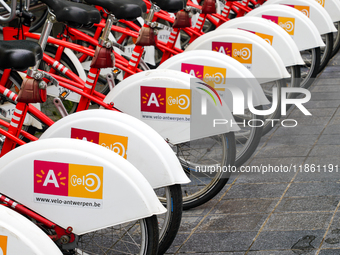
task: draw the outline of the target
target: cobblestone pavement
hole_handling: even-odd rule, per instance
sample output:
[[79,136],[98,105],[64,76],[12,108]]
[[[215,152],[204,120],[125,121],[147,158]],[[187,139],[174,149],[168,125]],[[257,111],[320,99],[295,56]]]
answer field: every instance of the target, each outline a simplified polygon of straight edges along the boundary
[[[299,123],[295,128],[277,127],[264,137],[255,155],[246,164],[250,166],[281,166],[291,167],[291,172],[273,173],[236,173],[232,175],[228,183],[218,196],[204,205],[183,213],[181,228],[173,244],[167,254],[181,254],[188,253],[192,254],[237,255],[245,254],[252,255],[288,255],[292,254],[305,255],[316,254],[323,255],[340,255],[340,168],[340,126],[340,74],[340,53],[331,60],[331,61],[310,89],[313,98],[304,106],[311,112],[313,116],[306,116],[298,109],[294,108],[289,112],[288,119],[294,119]],[[311,170],[316,169],[314,173],[305,168],[305,164]],[[300,164],[304,171],[300,172]]]

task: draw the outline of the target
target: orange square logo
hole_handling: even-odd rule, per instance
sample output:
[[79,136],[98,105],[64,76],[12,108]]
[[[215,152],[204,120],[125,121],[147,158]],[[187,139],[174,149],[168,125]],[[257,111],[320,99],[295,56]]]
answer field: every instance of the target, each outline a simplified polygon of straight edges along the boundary
[[[213,67],[209,66],[204,66],[204,76],[203,81],[209,85],[215,88],[215,85],[221,85],[226,83],[225,78],[226,80],[226,68]],[[218,90],[225,90],[222,88],[218,88],[220,89],[215,89]]]
[[325,5],[325,0],[316,0],[316,2],[317,2],[324,7]]
[[167,88],[166,88],[166,99],[167,97],[166,113],[173,114],[183,114],[190,115],[191,108],[190,107],[190,90],[188,89]]
[[6,236],[1,236],[0,234],[0,255],[6,255],[7,253],[7,241],[8,237]]
[[252,62],[252,44],[238,43],[233,43],[232,48],[232,57],[237,60],[241,63],[244,64],[251,64]]
[[300,11],[308,17],[310,16],[310,8],[309,6],[305,6],[295,5],[294,8]]
[[282,27],[289,35],[294,35],[295,23],[295,18],[285,17],[278,17],[278,25]]
[[274,36],[265,34],[257,32],[255,34],[263,39],[271,45],[272,45],[273,41],[273,37]]
[[114,135],[103,133],[99,133],[99,142],[98,144],[118,154],[126,159],[127,159],[127,151],[128,141],[128,137],[122,136]]
[[69,164],[69,187],[68,196],[75,197],[85,198],[102,199],[103,193],[103,167],[95,166],[81,165],[73,164]]

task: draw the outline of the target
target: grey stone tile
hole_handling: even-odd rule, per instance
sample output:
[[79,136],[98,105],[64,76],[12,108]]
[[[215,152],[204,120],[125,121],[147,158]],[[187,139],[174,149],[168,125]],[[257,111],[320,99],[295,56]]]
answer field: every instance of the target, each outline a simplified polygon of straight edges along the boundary
[[340,212],[337,212],[335,215],[329,230],[327,233],[326,237],[322,245],[322,248],[340,248]]
[[319,135],[317,134],[313,134],[315,135],[293,135],[282,137],[284,136],[275,136],[270,139],[269,143],[272,144],[296,146],[297,144],[302,145],[310,145],[314,144],[317,139]]
[[297,119],[296,120],[299,126],[300,125],[304,126],[309,125],[325,125],[330,121],[331,117],[332,116],[324,117],[306,116],[305,117],[301,117]]
[[194,233],[186,243],[182,247],[179,252],[194,253],[199,252],[203,253],[222,252],[245,252],[248,248],[252,242],[253,238],[256,236],[257,232],[227,232],[223,233],[209,233],[209,235],[202,233]]
[[262,231],[254,243],[250,250],[279,250],[283,249],[284,250],[293,249],[299,252],[310,252],[314,249],[318,248],[325,232],[325,230],[305,230],[301,231]]
[[287,184],[282,183],[284,184],[278,183],[280,184],[236,184],[233,186],[231,188],[224,198],[224,199],[235,198],[272,198],[281,197],[283,193],[287,186]]
[[275,136],[281,136],[300,135],[319,134],[320,134],[323,129],[324,129],[326,124],[321,124],[323,125],[316,125],[310,126],[298,125],[295,127],[291,128],[283,127],[279,127],[277,131],[275,132]]
[[277,207],[275,211],[276,212],[291,212],[314,211],[331,211],[335,210],[336,207],[340,200],[340,196],[315,196],[313,197],[309,197],[287,198],[283,198],[279,205]]
[[322,249],[319,254],[320,255],[339,255],[340,253],[340,249]]
[[[271,165],[264,164],[265,168],[266,166],[268,170],[268,172],[256,172],[242,173],[238,179],[237,179],[236,183],[272,183],[283,182],[288,183],[292,180],[296,173],[292,172],[269,172],[270,170],[271,171],[270,167],[273,167],[273,169],[278,169],[282,166],[282,169],[289,169],[289,166],[281,165]],[[249,166],[249,168],[253,168],[256,166]],[[261,168],[265,171],[267,169]]]
[[258,157],[281,157],[298,157],[307,156],[308,153],[312,147],[312,145],[297,145],[293,146],[289,145],[280,145],[270,144],[268,143],[267,145],[262,148],[260,152],[255,156]]
[[327,125],[327,126],[324,132],[322,133],[325,134],[340,134],[340,128],[338,124],[331,124]]
[[316,214],[315,213],[311,213],[305,212],[307,213],[276,213],[272,214],[266,225],[265,224],[264,230],[278,230],[278,231],[282,230],[286,231],[293,230],[309,230],[326,229],[330,220],[332,216],[332,213],[320,212]]
[[[340,154],[340,145],[315,145],[310,154],[310,156],[328,156],[326,157],[335,156],[339,156]],[[339,158],[338,160],[337,157],[334,157],[334,163],[339,162]]]
[[311,100],[317,100],[315,101],[324,100],[336,100],[340,98],[340,93],[338,92],[321,92],[317,93],[312,93]]
[[308,109],[312,109],[329,108],[337,108],[340,104],[340,100],[324,100],[320,101],[310,101],[304,104],[304,106]]
[[244,231],[258,231],[264,222],[267,217],[267,214],[259,214],[241,215],[219,214],[217,215],[212,215],[205,218],[201,225],[198,227],[197,232],[206,232],[204,233],[213,232],[221,232]]
[[308,183],[292,183],[284,197],[293,197],[312,196],[331,196],[336,195],[334,196],[340,195],[340,183],[330,182],[312,182]]
[[259,251],[251,251],[246,254],[249,255],[300,255],[315,255],[317,250],[315,249],[309,252],[305,250],[277,250],[263,251],[265,250]]
[[[313,93],[318,92],[340,92],[340,86],[338,84],[330,85],[326,85],[322,84],[322,86],[314,86],[310,91]],[[318,83],[316,84],[318,85]]]
[[[337,158],[333,156],[324,156],[322,157],[315,156],[306,158],[305,164],[296,167],[298,173],[294,181],[295,182],[318,181],[338,182],[340,179],[340,165]],[[333,164],[333,170],[331,169]],[[338,168],[335,166],[338,165]]]
[[315,88],[317,86],[321,86],[321,87],[325,85],[335,85],[339,84],[339,81],[336,79],[324,77],[320,77],[314,84]]
[[187,215],[184,213],[183,212],[181,223],[179,230],[180,233],[190,233],[199,223],[203,218],[203,216],[193,216]]
[[189,234],[187,234],[177,233],[177,234],[172,244],[167,251],[166,254],[174,254],[181,246],[185,241],[188,238]]
[[[335,116],[331,119],[331,120],[329,124],[330,125],[339,125],[340,123],[340,117],[337,116],[339,115]],[[340,129],[339,132],[340,134]]]
[[221,201],[214,211],[211,213],[218,214],[240,214],[261,213],[268,213],[272,211],[278,201],[278,197],[277,199],[268,199],[257,198],[253,199],[230,199]]
[[[321,109],[308,109],[308,111],[313,115],[309,117],[330,117],[334,114],[335,110],[334,108],[323,108]],[[289,115],[289,118],[293,118],[306,117],[306,115],[298,109],[297,109],[293,111],[292,114]],[[338,98],[339,100],[340,96],[340,94]]]
[[317,143],[319,145],[340,145],[340,143],[339,134],[335,135],[322,134],[319,139]]
[[[246,253],[242,252],[216,252],[208,253],[210,252],[206,253],[199,253],[196,252],[193,254],[198,255],[243,255]],[[186,253],[182,253],[180,252],[175,254],[189,254],[185,252]]]

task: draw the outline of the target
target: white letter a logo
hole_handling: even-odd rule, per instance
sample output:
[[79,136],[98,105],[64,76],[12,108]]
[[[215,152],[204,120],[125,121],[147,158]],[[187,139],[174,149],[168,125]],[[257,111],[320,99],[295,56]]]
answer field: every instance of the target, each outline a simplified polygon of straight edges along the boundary
[[58,187],[59,189],[59,185],[53,170],[49,170],[49,171],[43,184],[43,186],[47,186],[49,183],[53,183],[57,189]]
[[147,106],[151,106],[149,105],[154,104],[158,107],[159,107],[159,104],[156,96],[155,93],[151,93],[150,98],[148,102]]

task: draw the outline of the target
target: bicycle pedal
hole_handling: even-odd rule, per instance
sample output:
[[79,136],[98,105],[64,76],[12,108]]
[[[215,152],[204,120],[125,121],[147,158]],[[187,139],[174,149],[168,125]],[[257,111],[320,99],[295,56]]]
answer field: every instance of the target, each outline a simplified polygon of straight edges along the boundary
[[61,90],[61,92],[59,93],[59,97],[61,100],[65,100],[70,93],[70,91],[65,89]]

